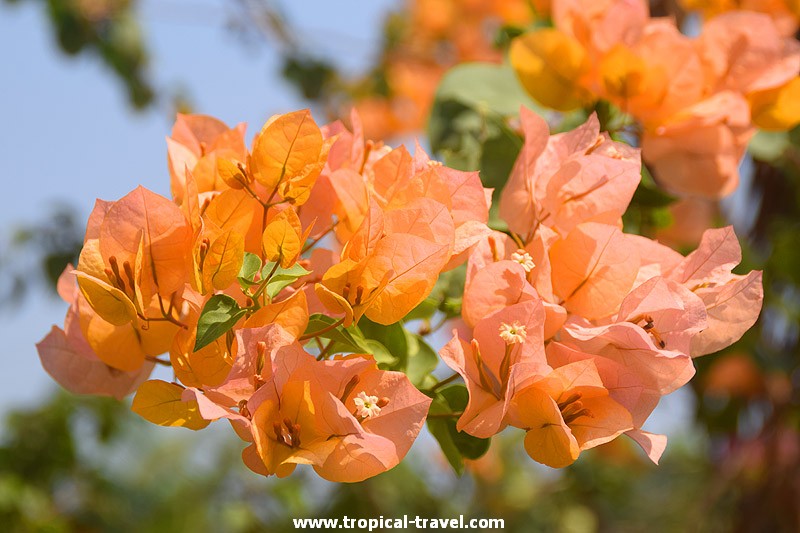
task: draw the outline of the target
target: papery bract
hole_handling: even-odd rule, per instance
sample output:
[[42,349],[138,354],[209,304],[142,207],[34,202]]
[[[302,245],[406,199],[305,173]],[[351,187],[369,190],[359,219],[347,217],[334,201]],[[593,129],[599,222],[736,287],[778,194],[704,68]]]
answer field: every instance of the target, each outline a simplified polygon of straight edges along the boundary
[[762,275],[758,270],[745,275],[735,275],[730,272],[741,260],[741,248],[731,227],[708,230],[704,233],[698,248],[690,254],[669,273],[669,277],[682,284],[701,298],[706,307],[708,315],[708,327],[701,333],[692,339],[691,355],[695,357],[717,351],[737,341],[756,321],[760,313],[763,298]]
[[646,132],[641,140],[645,161],[652,166],[656,177],[668,190],[687,195],[696,195],[708,198],[717,198],[730,194],[738,185],[738,164],[754,131],[750,124],[750,112],[745,98],[733,92],[722,92],[680,112],[654,130]]
[[[332,393],[357,420],[361,429],[361,433],[345,436],[322,464],[314,466],[317,473],[325,479],[340,482],[358,482],[394,467],[403,459],[422,427],[431,399],[419,392],[403,373],[379,370],[371,357],[355,355],[323,362],[306,368],[294,375],[316,380]],[[377,398],[379,408],[367,411],[362,400],[360,409],[356,399],[366,397]]]
[[180,385],[159,380],[150,380],[142,384],[138,389],[133,401],[131,409],[147,420],[155,424],[165,426],[179,426],[194,430],[198,430],[208,426],[209,422],[200,415],[197,402],[193,400],[185,401],[182,397],[184,389]]
[[513,41],[510,51],[510,59],[522,84],[535,99],[546,106],[563,111],[570,111],[592,100],[590,94],[579,85],[578,81],[589,68],[589,61],[586,52],[577,40],[555,29],[541,29],[523,35]]
[[622,365],[641,380],[642,390],[634,406],[628,406],[635,427],[640,427],[656,406],[662,396],[671,393],[688,382],[694,374],[695,370],[690,357],[680,352],[660,348],[642,327],[628,322],[615,323],[607,326],[591,327],[582,326],[575,321],[568,321],[563,330],[563,341],[566,345],[584,352],[607,358]]
[[[550,369],[546,364],[543,348],[544,311],[540,301],[532,300],[505,307],[477,322],[471,343],[455,334],[453,339],[439,351],[442,359],[463,377],[469,392],[469,403],[457,423],[457,429],[482,438],[490,437],[505,428],[504,419],[510,397],[508,393],[510,374],[517,365],[525,367],[525,372],[532,375],[549,373]],[[525,338],[511,343],[501,337],[501,330],[504,326],[521,330]]]
[[324,166],[330,146],[323,138],[320,130],[307,109],[275,117],[265,125],[255,140],[250,160],[255,179],[268,190],[274,190],[293,204],[300,205],[306,202],[309,197],[311,189]]
[[591,319],[601,318],[615,312],[625,295],[632,287],[637,275],[640,259],[637,251],[620,230],[614,227],[593,223],[585,223],[576,227],[565,239],[555,242],[550,250],[550,259],[553,271],[553,290],[564,302],[564,307],[569,311]]
[[559,367],[546,376],[535,380],[515,390],[509,409],[509,424],[526,430],[525,449],[534,460],[555,468],[567,466],[576,460],[581,451],[604,443],[633,428],[630,415],[623,407],[609,397],[609,392],[603,385],[593,361],[585,360]]
[[192,233],[188,222],[177,206],[168,200],[143,188],[139,187],[112,205],[102,221],[99,238],[100,252],[106,264],[110,264],[112,256],[120,266],[127,262],[135,264],[141,238],[143,249],[141,289],[144,301],[157,294],[169,299],[173,293],[181,289],[189,278],[190,260],[189,250]]

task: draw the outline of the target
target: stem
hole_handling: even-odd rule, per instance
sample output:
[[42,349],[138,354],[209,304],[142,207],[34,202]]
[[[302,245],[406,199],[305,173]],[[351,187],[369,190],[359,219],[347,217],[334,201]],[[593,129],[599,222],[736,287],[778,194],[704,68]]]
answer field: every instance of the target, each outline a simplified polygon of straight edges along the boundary
[[338,223],[338,221],[336,221],[323,233],[318,237],[309,243],[302,249],[301,254],[305,253],[316,245],[319,241],[332,232]]
[[163,319],[153,318],[143,318],[147,321],[160,321],[165,320],[174,324],[184,329],[188,329],[187,325],[174,318],[171,314],[172,305],[169,313],[164,308],[162,297],[159,293],[158,296],[159,305],[162,315]]
[[271,271],[265,279],[261,281],[259,288],[251,297],[256,305],[258,305],[260,296],[261,296],[268,285],[269,281],[276,271],[281,261],[276,261],[274,266]]
[[[326,359],[332,347],[333,347],[334,341],[335,340],[331,339],[324,348],[317,357],[317,361],[320,361]],[[315,337],[317,340],[319,343],[319,337]]]
[[[265,234],[267,222],[268,207],[264,204],[262,203],[263,210],[262,219],[262,232],[261,230],[262,237],[262,241],[264,232]],[[265,254],[263,249],[263,245],[259,247],[261,248],[262,261],[263,260],[265,259]]]
[[431,334],[434,333],[439,330],[446,324],[449,319],[448,315],[443,313],[443,317],[434,325],[430,327],[428,332],[426,336]]
[[445,379],[440,381],[431,387],[427,392],[434,392],[438,389],[445,385],[454,381],[460,377],[460,375],[456,373]]
[[278,182],[275,186],[267,200],[264,205],[269,205],[276,194],[277,194],[279,186],[284,177],[282,172],[281,177]]
[[158,358],[150,356],[146,356],[145,359],[152,362],[165,366],[172,366],[170,361],[166,361]]
[[524,249],[525,245],[519,235],[518,235],[514,232],[510,232],[510,235],[520,249]]
[[240,183],[242,183],[244,190],[250,194],[252,198],[254,198],[260,204],[265,207],[266,207],[266,203],[260,199],[260,198],[254,190],[247,183],[240,181]]
[[342,317],[341,319],[334,323],[320,330],[314,332],[307,335],[303,335],[298,338],[298,341],[308,340],[312,338],[317,337],[334,329],[343,324],[345,317]]

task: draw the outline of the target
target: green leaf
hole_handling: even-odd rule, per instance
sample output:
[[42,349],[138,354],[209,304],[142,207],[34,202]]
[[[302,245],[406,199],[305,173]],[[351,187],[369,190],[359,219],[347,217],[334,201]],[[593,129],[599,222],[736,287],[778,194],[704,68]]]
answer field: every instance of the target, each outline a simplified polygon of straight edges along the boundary
[[413,384],[419,386],[424,380],[437,366],[439,362],[438,356],[431,346],[427,344],[421,336],[404,330],[407,347],[407,357],[404,371]]
[[[399,360],[383,343],[378,340],[366,337],[359,327],[353,325],[347,329],[340,325],[317,335],[320,338],[332,340],[334,344],[330,353],[348,353],[371,354],[382,369],[393,369],[398,366]],[[304,335],[314,335],[337,322],[337,319],[321,314],[313,314],[309,319],[309,323]]]
[[508,48],[512,40],[525,32],[525,28],[511,25],[502,25],[497,31],[494,37],[494,42],[495,46],[504,50]]
[[[420,336],[408,331],[399,322],[388,326],[375,323],[364,317],[359,323],[359,328],[368,342],[375,341],[387,351],[389,358],[383,353],[382,368],[403,371],[414,385],[419,386],[426,376],[435,369],[439,361],[437,354]],[[377,361],[379,354],[375,354]]]
[[334,341],[332,353],[350,352],[351,353],[366,353],[368,350],[366,340],[358,329],[354,325],[347,329],[340,325],[332,329],[324,330],[335,324],[338,320],[323,314],[314,314],[310,316],[308,325],[303,336],[313,336]]
[[786,132],[776,132],[758,131],[749,142],[748,150],[754,158],[762,161],[771,162],[780,160],[783,154],[791,147],[790,134]]
[[[271,300],[285,288],[295,283],[298,279],[311,273],[300,265],[296,264],[287,269],[280,267],[276,269],[267,284],[266,292]],[[262,268],[262,278],[266,278],[275,266],[274,262],[269,262]]]
[[647,208],[661,208],[669,206],[678,199],[668,194],[656,185],[647,168],[642,166],[642,179],[634,193],[633,197],[630,204]]
[[[458,476],[462,475],[464,470],[464,460],[453,439],[451,427],[455,428],[455,421],[447,419],[435,418],[428,418],[427,423],[429,431],[437,441],[445,457]],[[441,406],[436,400],[431,404],[430,413],[446,413],[446,408]]]
[[437,90],[435,99],[440,101],[449,100],[454,100],[474,109],[485,109],[504,116],[514,116],[518,113],[520,105],[524,105],[529,108],[538,112],[542,110],[541,106],[531,99],[519,83],[513,70],[509,64],[500,65],[485,63],[463,63],[449,70],[443,78]]
[[[439,444],[448,461],[458,475],[462,474],[464,470],[464,459],[476,459],[485,454],[490,445],[491,439],[481,439],[456,430],[456,417],[428,417],[427,422],[429,430]],[[464,385],[458,384],[445,387],[438,391],[432,402],[429,413],[436,415],[445,415],[462,412],[466,405],[468,398],[468,392]]]
[[378,341],[373,339],[364,339],[362,346],[365,348],[363,352],[373,355],[376,362],[381,369],[387,370],[395,368],[398,364],[398,360],[387,347]]
[[508,126],[507,119],[518,115],[520,105],[541,113],[541,107],[533,101],[521,87],[512,68],[508,64],[501,65],[471,63],[457,66],[446,73],[437,90],[428,125],[428,133],[433,151],[442,155],[447,165],[456,169],[469,171],[480,170],[484,185],[499,190],[506,181],[515,159],[522,145],[522,139]]
[[252,284],[254,281],[255,274],[261,269],[261,259],[256,255],[249,252],[245,252],[241,268],[238,277],[241,282],[246,282]]
[[377,341],[385,347],[389,352],[400,364],[404,366],[407,358],[408,348],[405,330],[400,323],[397,323],[386,326],[371,321],[364,316],[359,322],[358,328],[363,334],[364,338]]
[[523,139],[512,131],[504,127],[497,136],[490,137],[483,144],[480,159],[481,178],[485,186],[495,188],[495,200],[499,200],[499,192],[506,182],[523,144]]
[[349,347],[354,352],[358,351],[359,342],[355,339],[350,331],[340,325],[333,329],[320,333],[324,329],[328,328],[339,320],[319,313],[310,315],[308,325],[303,336],[318,336],[319,338],[328,339]]
[[407,322],[412,320],[429,319],[434,315],[438,308],[440,302],[435,298],[428,297],[424,300],[404,317],[403,321]]
[[198,320],[196,340],[194,351],[200,350],[231,329],[240,318],[244,316],[248,309],[241,309],[237,302],[230,296],[223,294],[216,294],[210,298],[204,307]]
[[439,301],[438,310],[445,314],[447,318],[454,318],[460,316],[461,312],[461,302],[465,284],[466,276],[466,263],[456,268],[440,274],[429,298],[431,298]]

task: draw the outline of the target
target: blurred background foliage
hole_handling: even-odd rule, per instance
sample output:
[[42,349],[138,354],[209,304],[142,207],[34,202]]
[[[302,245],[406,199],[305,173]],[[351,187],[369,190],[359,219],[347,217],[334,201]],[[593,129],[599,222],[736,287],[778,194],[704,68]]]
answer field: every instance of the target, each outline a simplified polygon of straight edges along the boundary
[[[593,451],[560,473],[538,466],[523,456],[515,433],[495,438],[487,455],[466,465],[467,473],[457,478],[428,436],[416,445],[408,460],[392,471],[360,484],[334,486],[305,473],[280,481],[257,478],[241,465],[238,442],[222,429],[201,441],[184,432],[172,440],[151,439],[157,429],[131,414],[126,403],[57,393],[36,407],[10,412],[0,431],[0,521],[3,531],[293,531],[291,517],[391,517],[409,513],[427,517],[472,516],[503,517],[508,531],[799,531],[800,527],[800,129],[785,133],[758,133],[743,164],[743,182],[736,197],[720,204],[677,201],[659,191],[646,171],[625,221],[626,229],[663,240],[686,252],[695,246],[703,227],[735,224],[745,252],[741,270],[764,269],[765,300],[760,321],[740,341],[722,353],[696,360],[698,373],[689,388],[694,419],[681,421],[687,430],[672,437],[660,467],[653,467],[621,439]],[[247,46],[276,46],[283,56],[282,76],[324,116],[338,118],[353,104],[361,114],[368,137],[394,139],[426,130],[432,150],[457,169],[481,170],[486,186],[502,186],[522,141],[512,118],[521,104],[547,114],[520,89],[502,60],[507,41],[546,13],[546,1],[407,0],[386,18],[381,46],[371,67],[357,75],[342,72],[331,59],[307,49],[276,1],[232,0],[232,20],[226,21]],[[147,73],[148,47],[139,28],[135,0],[40,0],[59,47],[67,55],[94,55],[121,84],[133,109],[175,102]],[[66,263],[74,262],[82,242],[83,223],[70,206],[58,205],[39,219],[4,229],[0,241],[0,302],[20,304],[36,271],[42,285],[51,287]],[[615,126],[615,110],[603,106],[560,118],[561,129],[570,129],[595,110],[606,127],[625,140],[625,129]],[[671,0],[651,3],[652,13],[687,17]],[[10,4],[34,0],[4,0]]]
[[136,0],[5,0],[9,5],[26,1],[39,3],[45,6],[51,29],[61,50],[68,55],[88,54],[97,57],[121,82],[131,105],[140,109],[152,104],[155,97],[155,89],[146,72],[147,53],[136,16]]
[[127,405],[108,399],[81,398],[59,392],[37,407],[12,413],[6,421],[0,452],[0,520],[4,531],[231,531],[294,531],[291,517],[364,518],[410,516],[434,517],[471,516],[504,518],[506,531],[652,531],[655,523],[658,531],[731,531],[739,516],[740,494],[757,481],[752,472],[743,480],[736,471],[721,479],[706,454],[710,443],[699,436],[673,442],[671,450],[658,469],[643,462],[639,452],[624,439],[590,452],[572,467],[558,473],[532,463],[522,451],[520,432],[494,439],[490,453],[467,465],[468,473],[459,478],[453,474],[430,439],[423,439],[399,467],[362,483],[333,485],[304,470],[284,480],[260,478],[245,468],[239,457],[241,445],[226,431],[213,431],[201,441],[187,431],[169,440],[153,439],[154,433],[175,430],[153,427],[129,411]]

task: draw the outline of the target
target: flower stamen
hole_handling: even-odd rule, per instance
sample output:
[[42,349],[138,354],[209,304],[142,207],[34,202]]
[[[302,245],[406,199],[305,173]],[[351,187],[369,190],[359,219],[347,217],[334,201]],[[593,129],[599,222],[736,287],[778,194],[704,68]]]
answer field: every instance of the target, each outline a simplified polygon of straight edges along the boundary
[[379,415],[381,411],[381,408],[379,404],[382,401],[376,396],[370,396],[364,391],[362,391],[353,399],[356,407],[356,416],[362,419],[366,419],[375,417]]
[[516,321],[511,324],[501,323],[499,330],[500,337],[508,344],[524,343],[527,337],[526,326],[520,324]]
[[512,253],[511,258],[512,260],[521,264],[523,268],[526,272],[530,272],[536,266],[532,258],[528,252],[522,249],[518,249],[516,252]]

